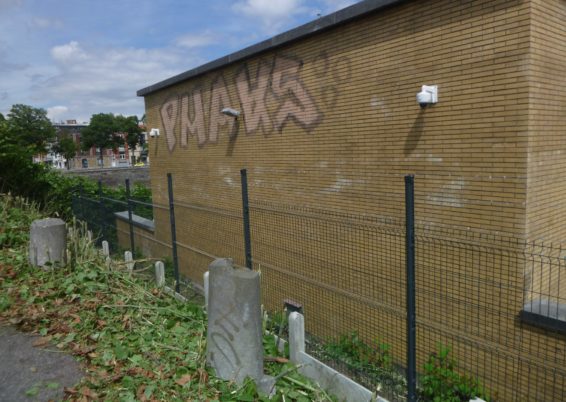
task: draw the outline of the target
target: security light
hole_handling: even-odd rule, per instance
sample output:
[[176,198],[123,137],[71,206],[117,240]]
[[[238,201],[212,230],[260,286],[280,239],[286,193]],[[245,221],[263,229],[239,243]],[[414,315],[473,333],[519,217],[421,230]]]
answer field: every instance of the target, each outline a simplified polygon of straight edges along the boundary
[[237,110],[230,108],[225,108],[221,110],[221,112],[222,114],[233,117],[237,119],[240,116],[241,112]]
[[423,85],[421,91],[416,95],[417,101],[422,109],[431,104],[436,104],[438,101],[438,87],[435,85],[431,86]]

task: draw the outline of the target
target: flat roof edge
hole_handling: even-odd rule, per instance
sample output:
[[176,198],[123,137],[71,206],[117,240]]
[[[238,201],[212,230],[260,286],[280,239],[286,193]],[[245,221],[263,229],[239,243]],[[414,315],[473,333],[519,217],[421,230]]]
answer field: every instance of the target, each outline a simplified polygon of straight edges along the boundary
[[361,17],[388,7],[407,1],[408,0],[366,0],[345,8],[272,37],[268,39],[245,48],[212,61],[144,88],[137,91],[137,96],[145,96],[165,88],[169,87],[193,77],[198,76],[259,54],[282,46]]

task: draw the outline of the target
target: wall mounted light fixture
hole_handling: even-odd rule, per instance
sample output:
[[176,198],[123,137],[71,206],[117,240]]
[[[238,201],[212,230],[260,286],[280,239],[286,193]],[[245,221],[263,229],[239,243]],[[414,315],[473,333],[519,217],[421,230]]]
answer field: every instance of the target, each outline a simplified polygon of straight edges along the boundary
[[221,110],[221,113],[228,116],[233,117],[236,119],[240,116],[241,112],[237,110],[230,108],[225,108]]

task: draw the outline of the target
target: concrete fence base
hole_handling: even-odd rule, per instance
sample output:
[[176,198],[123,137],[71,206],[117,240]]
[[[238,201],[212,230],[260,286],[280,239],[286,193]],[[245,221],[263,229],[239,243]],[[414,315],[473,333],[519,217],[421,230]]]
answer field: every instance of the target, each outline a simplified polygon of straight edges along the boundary
[[30,264],[34,266],[48,268],[66,264],[66,259],[67,248],[66,238],[67,234],[65,222],[57,218],[48,218],[33,221],[30,228],[29,259]]

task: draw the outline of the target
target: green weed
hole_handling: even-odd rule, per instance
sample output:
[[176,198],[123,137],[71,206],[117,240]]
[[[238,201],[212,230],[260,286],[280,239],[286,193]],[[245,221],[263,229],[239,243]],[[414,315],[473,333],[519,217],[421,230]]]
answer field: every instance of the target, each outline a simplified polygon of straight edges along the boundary
[[[67,389],[66,397],[72,400],[159,400],[268,401],[267,397],[258,394],[253,382],[248,381],[241,386],[218,379],[205,363],[206,339],[206,314],[200,305],[179,302],[154,287],[153,283],[133,276],[117,263],[112,271],[107,269],[102,255],[85,236],[86,227],[75,222],[70,225],[68,242],[70,262],[66,265],[47,271],[30,267],[26,259],[27,247],[25,237],[0,250],[0,316],[18,325],[20,329],[40,334],[44,340],[72,353],[83,362],[87,375],[78,386]],[[326,401],[332,398],[298,374],[295,368],[283,360],[265,362],[266,371],[277,378],[277,392],[271,401]],[[10,223],[17,227],[25,227],[31,217],[40,213],[23,204],[21,213],[10,214]],[[265,343],[267,354],[275,353],[269,339]],[[3,211],[7,200],[1,199]]]
[[449,356],[450,348],[439,343],[439,349],[437,353],[432,353],[423,368],[424,372],[420,385],[420,396],[423,401],[446,402],[453,402],[468,401],[476,397],[489,401],[491,400],[485,393],[483,388],[478,380],[465,375],[459,374],[456,370],[456,361]]

